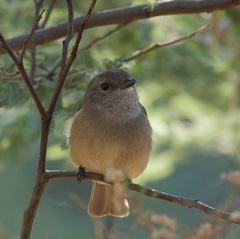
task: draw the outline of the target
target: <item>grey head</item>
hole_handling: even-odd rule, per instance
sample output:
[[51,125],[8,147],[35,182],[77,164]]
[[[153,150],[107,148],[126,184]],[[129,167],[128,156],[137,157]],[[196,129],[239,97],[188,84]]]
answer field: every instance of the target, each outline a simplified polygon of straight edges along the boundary
[[108,91],[115,90],[118,88],[122,89],[133,86],[136,81],[130,76],[128,72],[122,69],[114,68],[113,68],[106,71],[102,72],[96,76],[92,79],[88,86],[88,90],[94,90],[94,91],[98,90],[107,92]]
[[82,109],[86,108],[91,109],[95,111],[101,111],[101,113],[109,116],[109,118],[111,114],[117,114],[119,118],[122,114],[126,116],[130,114],[133,116],[140,113],[143,109],[139,102],[137,94],[134,87],[136,80],[132,78],[128,72],[122,69],[112,68],[97,75],[92,79],[88,85],[86,92],[83,98],[82,105]]
[[[130,95],[136,95],[136,92],[133,86],[135,84],[136,80],[132,78],[128,72],[122,69],[115,68],[111,68],[111,69],[104,71],[97,75],[92,79],[88,85],[86,92],[83,99],[83,106],[82,104],[83,108],[86,101],[86,104],[92,103],[90,104],[99,104],[106,103],[110,101],[112,101],[113,102],[115,98],[119,98],[115,100],[119,100],[125,96]],[[128,92],[131,94],[126,94],[126,89],[131,88],[132,92]],[[125,95],[120,93],[125,92]]]

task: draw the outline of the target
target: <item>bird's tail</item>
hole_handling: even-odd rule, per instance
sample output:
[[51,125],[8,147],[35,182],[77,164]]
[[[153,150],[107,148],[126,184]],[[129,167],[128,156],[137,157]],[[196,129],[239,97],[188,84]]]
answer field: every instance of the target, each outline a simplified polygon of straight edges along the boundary
[[117,217],[125,217],[129,215],[129,207],[128,202],[123,196],[123,195],[119,197],[119,194],[116,198],[114,194],[113,186],[102,183],[101,183],[94,181],[93,183],[90,201],[89,203],[88,210],[89,214],[94,217],[102,217],[107,215],[111,215]]

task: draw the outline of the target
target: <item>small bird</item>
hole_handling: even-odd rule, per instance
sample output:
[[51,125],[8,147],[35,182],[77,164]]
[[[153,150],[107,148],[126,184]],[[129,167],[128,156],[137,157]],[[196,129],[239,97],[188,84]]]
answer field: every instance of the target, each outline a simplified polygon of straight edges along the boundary
[[[134,87],[136,80],[131,77],[128,72],[122,69],[112,68],[97,75],[91,80],[83,97],[81,108],[75,115],[69,132],[68,141],[70,156],[73,163],[76,167],[84,167],[86,171],[98,173],[105,175],[108,169],[112,168],[123,171],[126,176],[132,179],[137,177],[143,172],[147,165],[152,145],[152,129],[149,122],[145,108],[140,104],[138,96]],[[99,182],[93,181],[91,196],[88,208],[89,215],[96,217],[102,217],[107,215],[111,215],[117,217],[124,217],[129,215],[129,207],[127,199],[123,197],[118,200],[119,208],[112,202],[113,192],[113,186]]]

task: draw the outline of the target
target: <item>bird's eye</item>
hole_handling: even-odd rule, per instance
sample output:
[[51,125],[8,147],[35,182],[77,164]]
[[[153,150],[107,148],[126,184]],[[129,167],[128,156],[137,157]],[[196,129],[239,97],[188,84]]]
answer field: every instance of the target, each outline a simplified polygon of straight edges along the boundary
[[108,83],[103,83],[101,84],[101,88],[103,91],[107,91],[109,88],[110,87]]

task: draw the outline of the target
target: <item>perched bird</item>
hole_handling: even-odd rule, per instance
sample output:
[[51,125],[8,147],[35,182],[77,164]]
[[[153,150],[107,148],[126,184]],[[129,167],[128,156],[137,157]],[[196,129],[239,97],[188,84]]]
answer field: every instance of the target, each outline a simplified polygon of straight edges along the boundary
[[[73,163],[76,167],[84,167],[86,171],[99,173],[104,175],[109,168],[113,168],[124,172],[126,176],[132,179],[137,177],[143,172],[147,165],[152,145],[152,130],[144,107],[139,102],[138,96],[135,90],[134,85],[136,81],[130,76],[128,72],[122,69],[112,68],[97,75],[91,80],[83,97],[81,108],[75,115],[69,133],[68,141],[70,156]],[[119,208],[112,202],[113,192],[113,186],[94,181],[92,188],[91,196],[88,208],[88,211],[91,216],[100,217],[108,215],[112,215],[118,217],[123,217],[129,215],[129,210],[128,201],[123,197],[118,200]]]

